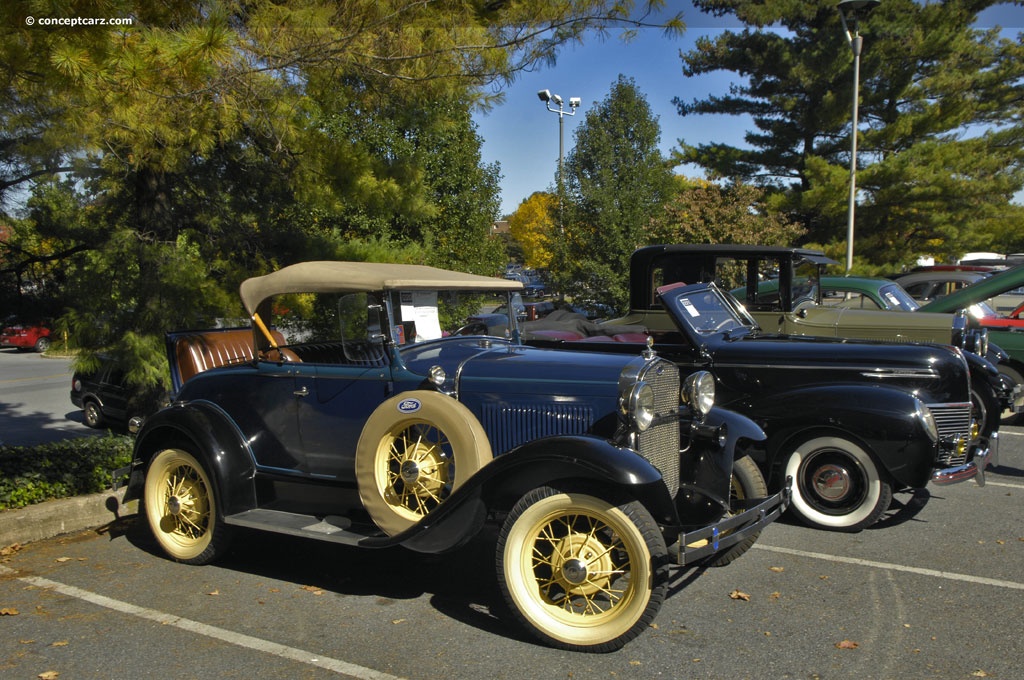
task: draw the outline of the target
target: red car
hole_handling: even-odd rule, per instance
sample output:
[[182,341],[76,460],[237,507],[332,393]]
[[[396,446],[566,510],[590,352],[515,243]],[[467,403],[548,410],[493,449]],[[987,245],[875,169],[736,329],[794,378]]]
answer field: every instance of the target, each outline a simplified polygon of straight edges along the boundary
[[41,353],[46,351],[51,346],[51,330],[47,324],[39,322],[40,323],[14,323],[4,328],[0,335],[0,348],[16,348],[23,351],[28,350],[33,350]]

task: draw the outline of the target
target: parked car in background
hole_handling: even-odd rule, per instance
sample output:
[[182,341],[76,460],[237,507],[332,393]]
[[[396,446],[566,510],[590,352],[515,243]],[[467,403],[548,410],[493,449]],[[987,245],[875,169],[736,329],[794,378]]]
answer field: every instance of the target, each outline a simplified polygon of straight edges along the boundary
[[712,374],[720,403],[751,418],[766,431],[765,450],[753,453],[767,480],[769,490],[781,488],[788,476],[793,478],[792,512],[810,527],[856,532],[875,523],[888,509],[894,490],[975,479],[983,484],[985,468],[995,455],[998,437],[979,441],[972,411],[969,371],[963,351],[943,345],[874,342],[765,333],[737,301],[712,282],[717,276],[713,246],[698,249],[699,261],[690,260],[685,246],[653,246],[635,251],[631,259],[631,309],[629,315],[602,323],[556,316],[524,326],[524,340],[536,346],[634,353],[638,344],[650,341],[659,354],[675,362],[683,373],[704,369]]
[[[917,310],[920,306],[897,282],[883,278],[821,276],[819,282],[821,289],[821,305],[828,307],[837,307],[847,309],[860,309],[898,311],[908,312]],[[758,295],[768,295],[777,294],[779,278],[758,282]],[[746,294],[746,287],[733,289],[732,294],[742,300]]]
[[51,345],[51,329],[47,323],[39,321],[33,322],[20,322],[14,319],[8,319],[7,323],[0,333],[0,348],[15,348],[21,351],[34,351],[40,353],[47,351]]
[[763,330],[791,335],[803,335],[903,342],[934,342],[953,345],[964,350],[971,372],[972,400],[978,415],[979,433],[983,445],[997,438],[1001,414],[1013,405],[1013,384],[999,373],[997,366],[1004,354],[998,347],[989,347],[987,331],[971,326],[965,315],[929,314],[823,305],[821,279],[823,267],[837,263],[820,251],[800,248],[719,244],[651,246],[634,254],[635,259],[650,258],[674,261],[664,272],[667,281],[714,280],[741,302]]
[[[948,313],[966,309],[973,322],[986,329],[992,341],[1005,351],[1009,358],[999,363],[999,370],[1017,385],[1017,400],[1023,399],[1024,385],[1024,300],[1014,309],[1003,315],[998,315],[983,302],[1010,290],[1020,290],[1024,285],[1024,265],[1019,265],[1010,269],[997,273],[985,279],[921,307],[921,313],[937,312]],[[1024,415],[1018,410],[1011,409],[1003,413],[1003,422],[1018,424],[1024,421]]]
[[645,347],[625,355],[544,350],[521,345],[516,314],[507,316],[501,334],[484,334],[465,319],[482,308],[511,307],[522,283],[419,266],[307,261],[241,283],[241,299],[253,322],[252,328],[177,332],[167,335],[174,403],[147,419],[137,435],[125,499],[143,498],[146,518],[160,548],[174,560],[201,565],[222,555],[235,527],[289,534],[363,548],[401,546],[424,553],[444,553],[468,542],[487,524],[494,526],[496,580],[513,617],[540,640],[558,648],[599,652],[616,650],[651,626],[667,591],[669,566],[713,563],[748,543],[786,507],[787,489],[737,505],[730,499],[734,451],[746,440],[765,436],[751,420],[714,406],[713,386],[705,373],[688,371],[684,380],[676,366]]
[[[892,276],[893,280],[897,282],[921,305],[935,301],[969,286],[987,279],[1000,270],[991,266],[967,265],[936,265],[927,267],[919,267],[910,272]],[[985,302],[999,314],[1004,314],[1012,311],[1024,303],[1024,287],[1019,286],[1012,289],[1006,290],[985,300],[977,300],[977,302]]]
[[165,390],[159,387],[143,389],[133,386],[127,381],[125,373],[116,360],[108,356],[101,356],[99,365],[95,370],[74,372],[72,379],[70,397],[73,404],[82,410],[84,421],[89,427],[96,428],[113,427],[126,428],[133,418],[137,418],[139,423],[167,402]]

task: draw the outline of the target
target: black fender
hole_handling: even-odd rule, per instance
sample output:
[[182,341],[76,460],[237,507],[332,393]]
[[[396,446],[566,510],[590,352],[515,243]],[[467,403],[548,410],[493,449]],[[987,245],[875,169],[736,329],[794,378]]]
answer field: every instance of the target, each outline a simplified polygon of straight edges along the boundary
[[[549,437],[532,441],[496,457],[460,486],[445,502],[417,524],[400,534],[380,542],[380,547],[397,543],[414,550],[425,552],[438,552],[457,547],[473,536],[482,524],[486,512],[507,511],[529,490],[542,486],[588,488],[597,493],[607,493],[610,501],[622,497],[634,498],[644,504],[660,524],[679,527],[673,500],[658,470],[648,461],[631,449],[620,447],[607,440],[587,435]],[[376,541],[362,541],[361,546],[376,547]]]
[[186,448],[204,464],[216,487],[221,514],[228,515],[256,507],[256,498],[254,482],[255,468],[251,452],[241,434],[224,411],[210,401],[194,401],[167,407],[148,418],[137,435],[134,447],[133,468],[124,501],[141,498],[145,471],[151,458],[160,451],[172,447]]
[[[750,412],[755,413],[767,436],[767,458],[764,468],[770,489],[778,489],[783,485],[782,472],[788,452],[799,440],[817,433],[834,433],[853,440],[874,455],[880,466],[901,485],[916,488],[924,487],[928,483],[938,450],[938,444],[928,435],[923,422],[916,414],[921,401],[908,392],[879,385],[839,384],[814,386],[772,395],[770,399],[752,405]],[[821,414],[817,421],[808,418],[808,414]]]

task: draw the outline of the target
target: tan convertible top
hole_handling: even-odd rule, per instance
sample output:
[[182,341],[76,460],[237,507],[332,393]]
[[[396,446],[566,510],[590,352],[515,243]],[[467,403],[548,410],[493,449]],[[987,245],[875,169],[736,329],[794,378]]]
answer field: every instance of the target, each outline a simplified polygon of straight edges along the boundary
[[421,265],[328,261],[312,261],[292,265],[266,275],[245,280],[240,287],[241,300],[249,314],[253,314],[262,301],[274,295],[289,293],[344,293],[389,290],[522,290],[522,282],[450,271]]

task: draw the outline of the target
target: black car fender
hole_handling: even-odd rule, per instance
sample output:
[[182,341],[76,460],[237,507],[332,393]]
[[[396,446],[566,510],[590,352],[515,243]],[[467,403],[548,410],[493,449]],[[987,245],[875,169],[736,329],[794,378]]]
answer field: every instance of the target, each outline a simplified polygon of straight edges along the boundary
[[[903,486],[922,487],[927,483],[935,459],[937,444],[928,437],[922,421],[916,414],[921,402],[913,395],[902,390],[870,385],[839,384],[815,386],[773,395],[771,399],[755,405],[751,408],[768,437],[766,469],[770,488],[779,487],[788,452],[803,438],[819,433],[838,433],[867,448],[876,458],[881,467]],[[818,419],[807,416],[818,413]]]
[[221,512],[226,515],[256,507],[255,488],[253,482],[255,471],[252,455],[241,434],[224,411],[211,402],[199,400],[173,406],[164,409],[147,419],[136,437],[133,466],[124,501],[141,498],[145,472],[151,457],[168,448],[185,448],[204,464],[217,489]]

